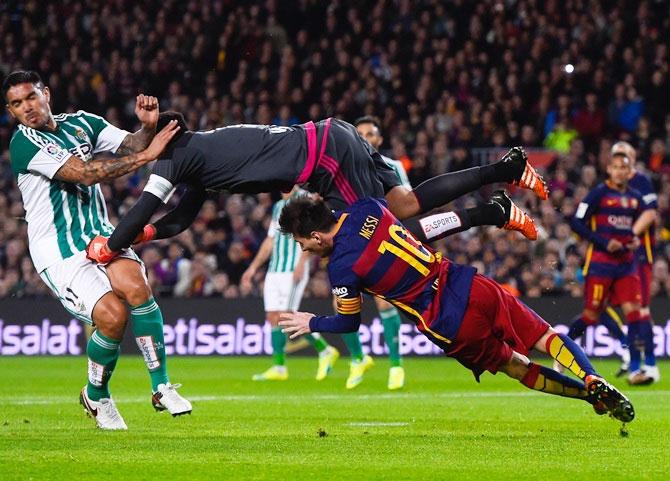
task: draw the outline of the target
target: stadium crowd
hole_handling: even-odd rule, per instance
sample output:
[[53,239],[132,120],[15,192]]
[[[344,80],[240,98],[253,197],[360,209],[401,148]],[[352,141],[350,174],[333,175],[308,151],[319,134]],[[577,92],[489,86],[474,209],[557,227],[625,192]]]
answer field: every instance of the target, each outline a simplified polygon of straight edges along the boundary
[[[15,69],[37,69],[51,90],[53,112],[91,111],[130,131],[138,128],[132,112],[138,91],[159,97],[162,109],[183,111],[192,130],[244,123],[287,125],[334,116],[350,121],[361,115],[378,115],[385,140],[382,152],[403,162],[414,185],[431,176],[488,161],[490,154],[518,144],[537,151],[552,193],[549,201],[540,203],[530,194],[514,192],[515,200],[535,217],[542,234],[536,243],[521,241],[520,235],[491,228],[471,230],[438,243],[456,262],[470,263],[522,296],[582,295],[581,267],[586,246],[573,236],[567,221],[579,200],[600,180],[611,143],[625,139],[637,147],[639,167],[651,176],[658,191],[661,225],[657,232],[653,295],[670,296],[670,66],[670,7],[664,1],[538,1],[531,0],[437,1],[379,0],[368,2],[301,0],[293,2],[173,1],[81,1],[5,2],[0,6],[0,72],[3,76]],[[158,295],[183,297],[259,295],[262,275],[251,292],[239,288],[239,280],[267,232],[273,197],[265,194],[256,196],[222,195],[208,199],[193,227],[176,238],[139,247],[153,286]],[[33,268],[28,253],[22,202],[9,166],[8,147],[14,125],[4,109],[0,118],[0,296],[49,295]],[[148,174],[144,170],[102,186],[113,224],[134,203]],[[316,269],[305,295],[324,298],[331,295],[324,269]],[[464,206],[486,198],[485,191],[461,200]]]

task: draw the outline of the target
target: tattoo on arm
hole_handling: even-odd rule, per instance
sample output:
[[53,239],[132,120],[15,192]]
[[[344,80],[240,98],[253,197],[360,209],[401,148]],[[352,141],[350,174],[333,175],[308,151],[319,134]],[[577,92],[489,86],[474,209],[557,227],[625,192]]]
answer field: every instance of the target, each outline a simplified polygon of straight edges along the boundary
[[118,148],[116,153],[119,155],[126,155],[139,152],[145,149],[150,143],[156,133],[155,129],[148,129],[144,127],[134,133],[126,136]]
[[104,158],[96,159],[84,162],[76,156],[71,156],[55,174],[56,179],[68,182],[90,185],[119,177],[135,170],[145,164],[150,160],[138,154],[133,154],[122,157],[114,158]]

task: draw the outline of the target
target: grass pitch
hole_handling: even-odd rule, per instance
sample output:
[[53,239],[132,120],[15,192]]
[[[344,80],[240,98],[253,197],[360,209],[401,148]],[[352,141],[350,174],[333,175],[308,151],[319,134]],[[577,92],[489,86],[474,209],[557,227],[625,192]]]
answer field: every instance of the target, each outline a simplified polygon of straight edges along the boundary
[[[76,400],[85,378],[85,358],[0,358],[0,479],[68,479],[142,480],[173,479],[374,480],[578,480],[582,479],[631,480],[670,480],[670,459],[667,440],[670,424],[670,362],[661,363],[662,381],[654,386],[633,389],[616,382],[632,398],[638,418],[629,425],[629,437],[619,435],[620,422],[595,415],[586,403],[532,392],[502,375],[485,374],[480,385],[456,362],[442,358],[405,360],[407,387],[401,392],[386,391],[387,359],[379,358],[361,386],[350,392],[343,388],[349,366],[342,358],[329,378],[322,382],[314,382],[315,358],[288,358],[290,377],[287,382],[251,382],[251,376],[269,366],[268,358],[171,358],[170,369],[173,382],[183,382],[182,393],[193,401],[194,415],[175,418],[152,411],[147,377],[140,358],[125,356],[119,361],[112,384],[114,397],[130,429],[126,432],[101,432],[84,414]],[[595,362],[605,375],[615,371],[615,362]]]

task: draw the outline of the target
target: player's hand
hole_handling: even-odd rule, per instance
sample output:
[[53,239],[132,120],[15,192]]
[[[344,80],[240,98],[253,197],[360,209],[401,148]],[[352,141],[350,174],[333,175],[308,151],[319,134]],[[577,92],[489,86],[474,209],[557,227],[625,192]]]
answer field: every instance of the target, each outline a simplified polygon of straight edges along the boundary
[[172,120],[159,132],[155,135],[150,144],[143,152],[150,161],[158,158],[168,144],[177,133],[180,128],[176,120]]
[[257,271],[255,267],[249,266],[245,271],[242,276],[240,280],[240,286],[244,289],[251,291],[253,287],[252,284],[253,278]]
[[635,236],[634,236],[631,241],[626,244],[626,248],[632,251],[634,251],[638,249],[638,248],[641,244],[639,237]]
[[135,238],[131,244],[139,244],[147,242],[153,240],[156,234],[156,227],[152,224],[146,224],[143,229]]
[[158,121],[159,111],[159,104],[156,97],[141,94],[136,97],[135,113],[144,128],[155,130]]
[[96,236],[88,245],[86,248],[86,257],[90,260],[94,261],[100,264],[106,264],[115,258],[119,253],[111,250],[107,244],[108,238],[101,236]]
[[622,243],[616,239],[610,239],[607,245],[607,251],[610,253],[614,253],[623,249],[624,247]]
[[282,332],[289,335],[289,339],[294,339],[300,336],[311,332],[309,325],[310,320],[314,317],[314,314],[303,312],[288,312],[280,314],[280,320],[278,324],[282,328]]

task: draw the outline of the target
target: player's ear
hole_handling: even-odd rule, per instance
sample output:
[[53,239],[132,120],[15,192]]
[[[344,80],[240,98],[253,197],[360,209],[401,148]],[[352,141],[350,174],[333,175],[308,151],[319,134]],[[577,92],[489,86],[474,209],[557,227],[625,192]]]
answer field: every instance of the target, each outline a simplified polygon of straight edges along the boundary
[[319,245],[320,245],[322,241],[320,233],[317,231],[312,231],[310,234],[310,238],[311,238],[317,241]]
[[50,103],[50,92],[49,87],[45,86],[42,90],[43,94],[44,95],[47,102],[48,103]]

